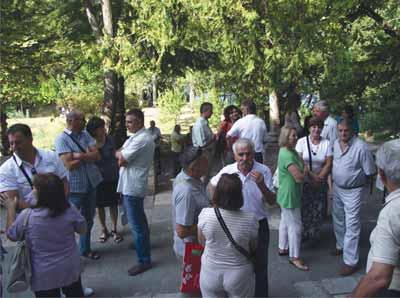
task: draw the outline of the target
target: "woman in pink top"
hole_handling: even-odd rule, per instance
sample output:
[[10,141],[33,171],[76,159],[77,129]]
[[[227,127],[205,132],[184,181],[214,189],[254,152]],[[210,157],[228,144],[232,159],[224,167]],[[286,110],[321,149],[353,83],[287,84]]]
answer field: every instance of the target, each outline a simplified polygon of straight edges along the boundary
[[226,165],[234,162],[232,147],[233,143],[235,142],[237,138],[233,138],[233,141],[229,144],[226,139],[227,132],[230,130],[234,122],[241,118],[241,112],[238,107],[234,105],[230,105],[225,108],[223,113],[224,115],[224,120],[221,122],[220,127],[218,134],[219,137],[218,140],[217,148],[220,147],[221,157],[223,165]]

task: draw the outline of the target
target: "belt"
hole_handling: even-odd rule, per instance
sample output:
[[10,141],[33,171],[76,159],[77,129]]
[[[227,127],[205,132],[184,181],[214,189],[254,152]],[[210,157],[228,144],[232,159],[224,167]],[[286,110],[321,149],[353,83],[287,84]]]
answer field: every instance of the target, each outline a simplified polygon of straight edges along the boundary
[[363,184],[356,186],[350,186],[346,187],[340,186],[336,184],[338,187],[343,189],[348,190],[359,188],[364,187],[365,184]]

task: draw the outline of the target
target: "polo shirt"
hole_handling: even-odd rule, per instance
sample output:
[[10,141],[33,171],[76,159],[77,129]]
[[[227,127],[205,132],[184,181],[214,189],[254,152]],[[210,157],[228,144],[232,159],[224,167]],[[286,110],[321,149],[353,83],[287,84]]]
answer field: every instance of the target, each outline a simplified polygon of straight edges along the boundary
[[31,205],[36,205],[36,199],[32,194],[32,189],[27,179],[19,167],[22,165],[27,175],[33,180],[32,168],[38,173],[53,173],[62,179],[67,177],[68,173],[63,163],[59,157],[55,152],[35,148],[36,152],[36,157],[33,165],[19,158],[17,154],[15,154],[2,164],[0,168],[0,192],[11,191],[18,191],[19,198],[24,200]]
[[122,156],[127,162],[128,165],[120,168],[117,192],[126,195],[143,198],[146,194],[147,190],[147,183],[149,170],[153,160],[155,147],[153,139],[149,133],[145,128],[142,128],[127,139],[123,145],[121,151]]
[[325,119],[324,124],[324,126],[321,132],[321,137],[322,137],[328,140],[333,144],[333,143],[338,137],[337,126],[337,122],[333,117],[329,116]]
[[173,249],[178,256],[184,256],[184,246],[185,242],[196,242],[196,236],[190,236],[182,239],[177,235],[175,226],[178,224],[185,226],[191,226],[198,223],[198,218],[200,213],[203,208],[210,206],[210,201],[204,185],[201,180],[192,177],[188,175],[182,170],[177,176],[174,181],[172,195],[172,222],[174,234],[174,240]]
[[264,152],[264,144],[267,140],[267,131],[265,123],[262,119],[258,117],[254,114],[248,114],[242,118],[237,120],[233,125],[231,129],[228,131],[227,135],[231,137],[246,138],[251,140],[254,144],[255,148],[255,152]]
[[302,183],[297,183],[291,173],[289,172],[288,167],[293,164],[297,166],[300,171],[304,171],[304,165],[299,155],[292,151],[284,147],[282,147],[279,152],[278,159],[278,169],[279,185],[277,197],[277,201],[280,206],[284,208],[301,208]]
[[378,217],[377,224],[370,236],[371,247],[368,256],[367,267],[366,271],[368,272],[371,268],[373,262],[392,265],[395,267],[389,289],[400,291],[400,189],[397,189],[388,195],[384,208],[381,211]]
[[[261,220],[268,217],[267,207],[265,206],[264,197],[262,193],[255,182],[252,178],[250,172],[246,176],[242,174],[238,168],[237,162],[223,167],[218,174],[212,178],[210,182],[212,186],[216,187],[217,184],[222,175],[226,173],[229,174],[238,174],[243,186],[242,190],[244,202],[243,206],[240,210],[251,212],[256,216],[257,220]],[[254,161],[252,171],[257,171],[261,173],[264,177],[264,181],[268,189],[272,191],[273,189],[272,177],[270,169],[266,166],[258,162]]]
[[376,173],[376,169],[372,154],[366,143],[357,137],[355,135],[349,142],[349,146],[343,153],[340,147],[339,138],[334,142],[333,151],[333,158],[332,177],[335,184],[340,187],[346,189],[361,187],[366,183],[366,176],[372,175]]
[[[68,171],[70,193],[86,193],[90,191],[90,189],[96,188],[99,183],[103,181],[100,171],[94,162],[88,161],[81,161],[80,166],[73,170]],[[90,136],[88,132],[84,130],[79,133],[75,133],[68,129],[66,129],[56,138],[55,145],[55,150],[59,156],[66,153],[82,153],[82,150],[78,146],[71,138],[70,135],[78,142],[85,151],[96,145],[95,140]]]
[[202,117],[199,117],[193,126],[192,131],[192,142],[194,147],[203,147],[213,139],[213,134],[209,126],[208,120]]

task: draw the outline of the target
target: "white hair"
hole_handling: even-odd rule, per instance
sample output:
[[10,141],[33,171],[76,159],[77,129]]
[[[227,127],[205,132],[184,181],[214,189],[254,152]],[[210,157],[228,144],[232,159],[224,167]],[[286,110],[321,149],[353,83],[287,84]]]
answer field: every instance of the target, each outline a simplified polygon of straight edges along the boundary
[[323,112],[329,112],[329,107],[328,103],[324,100],[320,100],[322,101],[318,101],[313,107]]
[[233,149],[234,154],[236,154],[239,147],[245,147],[250,148],[251,152],[254,153],[254,144],[250,139],[244,138],[239,138],[233,145],[232,149]]
[[400,186],[400,139],[396,139],[398,140],[394,140],[386,142],[379,148],[376,154],[376,163],[379,169],[383,171],[388,179],[395,184]]
[[84,113],[78,110],[73,110],[67,114],[66,117],[67,120],[73,120],[78,117],[81,116],[85,115],[83,114]]

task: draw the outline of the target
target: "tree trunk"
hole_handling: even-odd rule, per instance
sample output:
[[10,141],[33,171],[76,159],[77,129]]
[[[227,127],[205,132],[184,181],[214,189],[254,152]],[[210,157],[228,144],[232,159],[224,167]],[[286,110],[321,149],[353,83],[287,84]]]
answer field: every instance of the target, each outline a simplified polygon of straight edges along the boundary
[[151,106],[157,106],[157,78],[156,74],[153,74],[152,77],[152,102]]
[[1,146],[0,151],[2,156],[5,156],[9,154],[9,145],[7,135],[6,133],[7,129],[7,118],[4,107],[5,108],[3,104],[0,104],[0,130]]
[[275,138],[277,140],[278,135],[279,133],[280,121],[279,104],[279,100],[278,95],[276,91],[272,91],[269,95],[269,104],[270,108],[269,110],[270,128],[270,132],[269,134],[271,138]]

